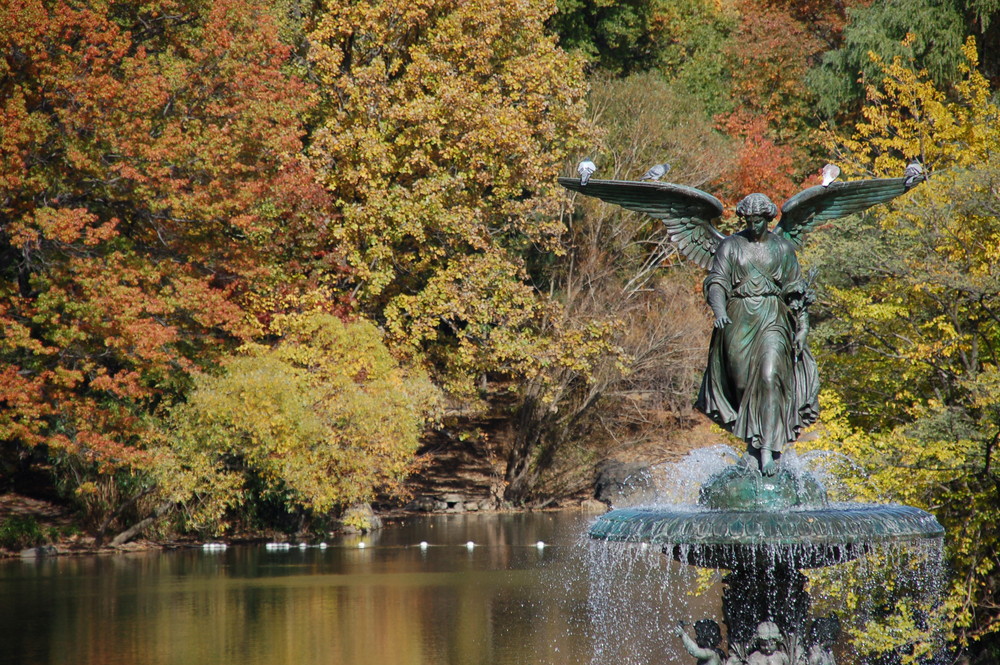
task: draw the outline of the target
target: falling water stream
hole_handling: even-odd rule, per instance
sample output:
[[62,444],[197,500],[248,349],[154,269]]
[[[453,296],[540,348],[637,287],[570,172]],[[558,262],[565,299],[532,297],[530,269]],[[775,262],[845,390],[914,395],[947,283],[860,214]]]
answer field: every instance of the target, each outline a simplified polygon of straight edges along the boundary
[[[836,663],[896,662],[893,655],[926,648],[927,658],[944,657],[933,619],[945,579],[940,526],[929,513],[887,502],[861,503],[851,500],[850,489],[830,469],[851,462],[825,453],[787,454],[783,459],[784,474],[769,480],[741,468],[738,454],[722,444],[695,451],[679,463],[650,468],[633,486],[642,490],[622,497],[611,514],[603,516],[590,528],[591,612],[595,645],[593,663],[693,662],[675,633],[676,627],[707,618],[723,625],[730,651],[744,658],[754,649],[754,631],[764,619],[778,622],[783,649],[795,662],[817,642],[810,631],[823,622],[835,622],[842,639],[821,649],[836,654]],[[673,561],[699,565],[697,589],[692,589],[690,573]],[[704,597],[718,598],[721,585],[723,603],[704,603]],[[910,634],[918,646],[905,641]]]

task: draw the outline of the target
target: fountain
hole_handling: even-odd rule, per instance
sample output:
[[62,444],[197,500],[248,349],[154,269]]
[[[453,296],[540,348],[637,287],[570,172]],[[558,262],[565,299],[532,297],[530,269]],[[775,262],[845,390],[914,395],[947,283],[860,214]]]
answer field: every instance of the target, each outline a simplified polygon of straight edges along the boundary
[[559,178],[565,188],[659,218],[684,255],[710,271],[703,288],[715,318],[707,368],[695,407],[747,444],[746,455],[709,478],[700,486],[696,508],[661,506],[616,509],[599,518],[588,532],[593,539],[651,545],[684,564],[729,571],[723,581],[723,616],[727,628],[728,660],[720,648],[721,633],[716,623],[708,619],[695,623],[695,640],[679,627],[676,632],[687,651],[701,663],[764,665],[832,665],[840,624],[834,617],[811,618],[804,569],[828,567],[864,557],[880,546],[941,539],[944,530],[932,515],[916,508],[892,504],[832,503],[817,476],[786,463],[785,450],[818,415],[818,374],[806,342],[809,327],[808,308],[814,298],[809,280],[802,276],[795,251],[815,226],[898,197],[924,179],[918,165],[913,164],[902,178],[832,181],[802,191],[781,206],[781,220],[772,231],[767,228],[779,209],[763,194],[750,194],[735,209],[747,228],[726,238],[711,224],[724,210],[720,201],[700,190],[672,183]]

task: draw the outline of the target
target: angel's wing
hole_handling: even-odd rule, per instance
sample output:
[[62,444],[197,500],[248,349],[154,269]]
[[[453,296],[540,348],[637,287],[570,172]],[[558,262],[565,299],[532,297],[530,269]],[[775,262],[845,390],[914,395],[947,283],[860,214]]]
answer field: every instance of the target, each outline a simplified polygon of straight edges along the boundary
[[680,184],[643,181],[591,180],[583,186],[578,178],[559,178],[559,183],[566,188],[631,210],[645,213],[664,222],[670,237],[684,255],[704,268],[709,268],[715,251],[720,241],[725,237],[710,222],[723,213],[723,205],[718,199],[700,190]]
[[839,218],[864,210],[877,204],[887,202],[903,194],[921,181],[903,177],[902,178],[870,179],[843,182],[835,181],[826,186],[815,186],[804,190],[786,201],[781,208],[782,215],[775,232],[782,234],[797,246],[801,246],[807,233],[823,222]]

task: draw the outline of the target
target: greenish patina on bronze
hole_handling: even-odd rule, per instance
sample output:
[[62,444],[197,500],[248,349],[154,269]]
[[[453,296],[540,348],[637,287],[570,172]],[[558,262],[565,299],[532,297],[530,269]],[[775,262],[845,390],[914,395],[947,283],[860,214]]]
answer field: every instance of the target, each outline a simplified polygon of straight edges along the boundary
[[753,193],[741,200],[735,209],[746,228],[728,237],[720,233],[712,223],[724,212],[720,201],[704,191],[673,183],[602,180],[558,179],[564,187],[662,220],[671,239],[685,256],[709,271],[703,289],[715,318],[706,371],[695,406],[715,422],[744,441],[763,475],[772,476],[778,473],[778,460],[788,444],[795,442],[802,430],[818,418],[818,373],[807,343],[809,328],[808,306],[814,298],[808,280],[803,276],[796,254],[809,232],[818,225],[891,200],[923,180],[922,174],[897,178],[836,181],[806,189],[783,203],[777,226],[768,228],[780,211],[764,194]]
[[783,466],[772,476],[763,475],[746,464],[735,464],[712,476],[700,489],[699,505],[714,510],[747,511],[773,511],[793,509],[824,509],[829,503],[826,491],[813,474],[802,472],[795,474]]

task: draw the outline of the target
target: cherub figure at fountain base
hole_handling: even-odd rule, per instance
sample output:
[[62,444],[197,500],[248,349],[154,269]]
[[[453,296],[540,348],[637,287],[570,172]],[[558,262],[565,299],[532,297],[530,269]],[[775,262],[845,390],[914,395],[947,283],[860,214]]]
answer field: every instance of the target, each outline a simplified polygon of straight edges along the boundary
[[776,624],[769,621],[759,623],[752,645],[755,649],[749,655],[746,661],[746,665],[790,665],[790,659],[783,649],[783,641],[780,630]]
[[692,640],[683,627],[683,623],[676,626],[674,631],[677,636],[681,638],[685,648],[689,654],[697,659],[697,665],[736,665],[735,659],[727,659],[725,654],[719,647],[722,638],[719,623],[709,619],[701,619],[694,624],[696,638]]

